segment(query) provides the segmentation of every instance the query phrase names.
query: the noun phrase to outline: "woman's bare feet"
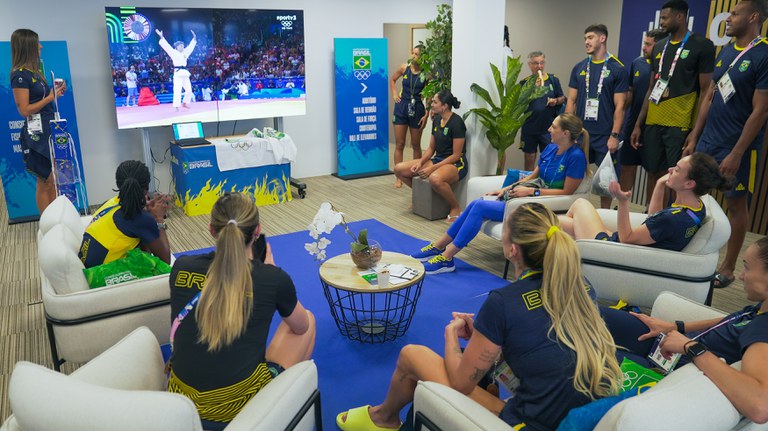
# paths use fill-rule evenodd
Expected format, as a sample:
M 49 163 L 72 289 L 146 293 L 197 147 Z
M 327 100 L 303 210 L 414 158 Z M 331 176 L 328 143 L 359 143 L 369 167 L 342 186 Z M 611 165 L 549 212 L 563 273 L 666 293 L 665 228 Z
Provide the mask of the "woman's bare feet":
M 395 188 L 401 188 L 402 186 L 402 181 L 398 178 L 397 180 L 396 178 L 395 185 L 394 183 Z

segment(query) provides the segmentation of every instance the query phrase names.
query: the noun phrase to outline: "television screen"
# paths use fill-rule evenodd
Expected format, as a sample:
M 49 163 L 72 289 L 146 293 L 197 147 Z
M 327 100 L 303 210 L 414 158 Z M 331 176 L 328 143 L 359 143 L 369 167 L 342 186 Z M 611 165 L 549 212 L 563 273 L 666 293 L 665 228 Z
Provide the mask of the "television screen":
M 306 113 L 303 14 L 302 10 L 106 7 L 107 32 L 118 128 L 122 129 L 158 126 L 194 121 L 210 122 L 230 120 L 302 115 Z

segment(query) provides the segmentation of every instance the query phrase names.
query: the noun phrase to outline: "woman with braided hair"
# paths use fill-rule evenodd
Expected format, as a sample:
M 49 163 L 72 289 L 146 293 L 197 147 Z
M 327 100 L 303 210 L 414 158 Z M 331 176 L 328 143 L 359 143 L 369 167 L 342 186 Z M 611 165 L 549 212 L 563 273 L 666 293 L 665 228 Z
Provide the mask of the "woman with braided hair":
M 110 262 L 125 256 L 128 251 L 138 247 L 153 254 L 165 262 L 170 264 L 170 250 L 166 230 L 165 219 L 170 202 L 166 195 L 158 194 L 154 198 L 148 199 L 148 191 L 150 180 L 150 174 L 146 165 L 140 161 L 130 160 L 120 164 L 116 172 L 117 196 L 104 203 L 97 211 L 84 233 L 79 254 L 80 259 L 87 268 Z

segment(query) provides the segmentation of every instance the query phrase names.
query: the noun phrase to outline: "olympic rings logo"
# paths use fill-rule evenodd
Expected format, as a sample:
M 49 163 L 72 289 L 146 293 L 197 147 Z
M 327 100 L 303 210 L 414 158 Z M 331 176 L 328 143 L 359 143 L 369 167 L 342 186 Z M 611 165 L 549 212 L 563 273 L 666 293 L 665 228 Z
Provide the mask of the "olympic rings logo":
M 357 70 L 353 73 L 355 77 L 355 78 L 359 80 L 366 80 L 370 77 L 371 73 L 370 71 L 366 70 Z
M 287 20 L 283 20 L 282 22 L 281 20 L 281 24 L 283 28 L 284 29 L 291 29 L 292 27 L 293 21 Z
M 234 149 L 239 149 L 243 151 L 246 151 L 250 149 L 253 145 L 252 143 L 248 142 L 240 142 L 238 143 L 231 143 L 231 147 Z

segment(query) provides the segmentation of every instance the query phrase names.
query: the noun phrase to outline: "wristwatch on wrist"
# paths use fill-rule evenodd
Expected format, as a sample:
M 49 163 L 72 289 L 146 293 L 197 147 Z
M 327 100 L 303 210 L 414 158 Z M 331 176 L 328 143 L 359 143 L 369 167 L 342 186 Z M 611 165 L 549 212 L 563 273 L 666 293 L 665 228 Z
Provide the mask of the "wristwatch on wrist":
M 675 321 L 677 331 L 681 333 L 681 334 L 685 334 L 685 323 L 682 321 L 679 320 Z
M 541 193 L 540 189 L 535 189 L 533 193 L 533 196 L 537 197 L 540 196 Z
M 158 222 L 157 225 L 158 229 L 163 230 L 167 230 L 167 224 L 164 222 Z
M 615 132 L 613 132 L 609 135 L 612 137 L 616 139 L 619 139 L 620 141 L 621 136 L 617 133 Z
M 691 361 L 695 358 L 699 356 L 708 351 L 706 346 L 698 342 L 693 342 L 685 348 L 685 352 Z

